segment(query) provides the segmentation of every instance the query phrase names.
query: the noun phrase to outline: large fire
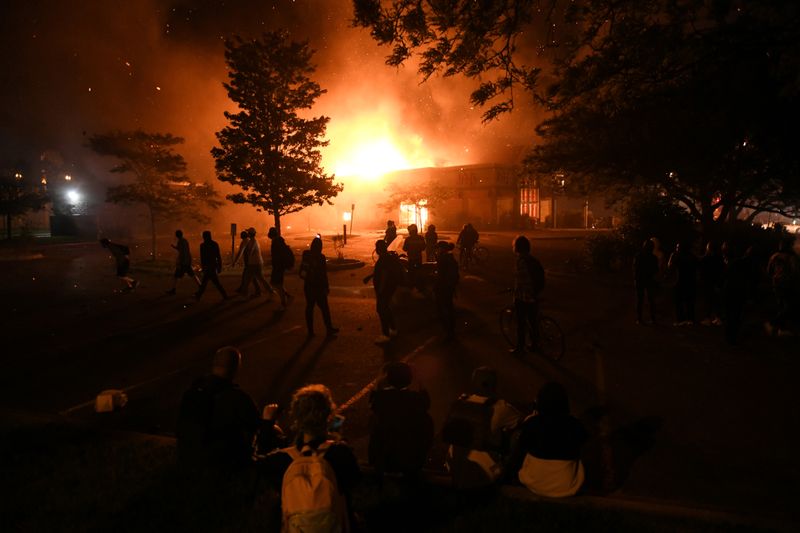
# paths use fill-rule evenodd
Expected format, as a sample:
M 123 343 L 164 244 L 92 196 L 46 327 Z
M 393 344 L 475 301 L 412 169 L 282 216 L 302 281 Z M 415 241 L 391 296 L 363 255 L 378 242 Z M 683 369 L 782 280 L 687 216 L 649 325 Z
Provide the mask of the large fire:
M 324 166 L 335 173 L 337 177 L 354 179 L 363 183 L 374 182 L 388 172 L 405 169 L 432 166 L 432 159 L 427 150 L 423 138 L 412 132 L 401 132 L 392 127 L 392 120 L 379 112 L 347 119 L 332 121 L 327 130 L 331 143 L 323 154 Z

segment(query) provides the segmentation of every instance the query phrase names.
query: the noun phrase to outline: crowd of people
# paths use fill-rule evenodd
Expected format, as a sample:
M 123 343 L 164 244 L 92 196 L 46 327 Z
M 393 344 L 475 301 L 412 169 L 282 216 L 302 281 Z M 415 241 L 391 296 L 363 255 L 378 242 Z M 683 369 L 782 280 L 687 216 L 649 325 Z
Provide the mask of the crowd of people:
M 235 347 L 225 346 L 215 353 L 210 374 L 197 379 L 182 397 L 177 426 L 179 462 L 186 472 L 207 471 L 228 476 L 254 472 L 280 496 L 284 530 L 343 531 L 358 518 L 353 514 L 352 495 L 367 468 L 381 481 L 387 474 L 414 484 L 424 480 L 427 461 L 435 440 L 434 421 L 429 413 L 431 400 L 426 390 L 415 382 L 414 369 L 404 361 L 387 362 L 368 399 L 370 407 L 368 457 L 361 464 L 343 436 L 343 419 L 327 386 L 320 384 L 305 385 L 293 393 L 284 421 L 289 431 L 284 432 L 278 423 L 279 405 L 267 404 L 260 415 L 254 401 L 236 385 L 236 377 L 243 364 L 243 354 Z M 557 382 L 543 384 L 533 407 L 518 408 L 499 396 L 497 371 L 489 367 L 478 367 L 473 373 L 469 389 L 454 400 L 441 430 L 442 441 L 447 448 L 446 468 L 451 476 L 453 489 L 468 491 L 489 488 L 501 483 L 515 483 L 541 496 L 562 497 L 578 494 L 585 477 L 580 451 L 589 436 L 579 421 L 571 415 L 566 390 Z
M 689 242 L 679 243 L 668 257 L 659 248 L 658 239 L 652 238 L 645 241 L 634 259 L 633 267 L 636 298 L 636 324 L 645 324 L 644 311 L 646 303 L 651 324 L 658 324 L 660 315 L 663 321 L 665 313 L 658 309 L 656 296 L 663 285 L 671 287 L 673 306 L 674 326 L 704 325 L 709 326 L 723 326 L 726 340 L 733 345 L 738 341 L 747 302 L 754 299 L 759 285 L 764 278 L 768 280 L 774 299 L 774 312 L 765 323 L 767 334 L 781 336 L 794 336 L 800 301 L 800 266 L 791 239 L 783 239 L 765 264 L 761 264 L 752 247 L 745 248 L 735 243 L 724 242 L 720 244 L 709 241 L 701 258 L 695 255 Z

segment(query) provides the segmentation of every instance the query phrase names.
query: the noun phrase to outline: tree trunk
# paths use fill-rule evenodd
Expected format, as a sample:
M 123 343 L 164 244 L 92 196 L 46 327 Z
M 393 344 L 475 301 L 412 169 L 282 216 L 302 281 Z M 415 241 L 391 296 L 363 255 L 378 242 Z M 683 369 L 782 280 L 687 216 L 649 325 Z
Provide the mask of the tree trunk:
M 273 211 L 274 225 L 275 228 L 278 235 L 281 235 L 281 230 L 280 215 L 278 211 L 276 210 L 277 211 Z
M 152 208 L 149 208 L 150 215 L 151 229 L 151 261 L 155 261 L 156 259 L 157 246 L 156 241 L 156 232 L 155 215 Z

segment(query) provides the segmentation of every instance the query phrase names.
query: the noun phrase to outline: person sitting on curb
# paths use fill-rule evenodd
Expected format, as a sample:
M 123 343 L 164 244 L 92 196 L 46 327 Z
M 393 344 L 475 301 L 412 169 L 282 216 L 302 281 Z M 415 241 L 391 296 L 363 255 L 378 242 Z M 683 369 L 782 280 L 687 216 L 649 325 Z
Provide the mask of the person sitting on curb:
M 453 486 L 462 489 L 477 489 L 489 487 L 499 481 L 505 470 L 505 465 L 511 449 L 511 435 L 521 420 L 521 414 L 506 401 L 498 397 L 497 388 L 497 374 L 495 369 L 484 366 L 475 369 L 472 375 L 470 393 L 461 395 L 452 406 L 442 430 L 442 436 L 445 443 L 450 445 L 447 456 L 447 466 L 453 477 Z
M 434 428 L 432 419 L 428 413 L 430 398 L 427 391 L 418 391 L 409 389 L 413 378 L 411 366 L 403 362 L 391 362 L 384 365 L 382 378 L 370 395 L 370 437 L 368 449 L 369 464 L 375 468 L 380 477 L 385 472 L 400 473 L 409 478 L 416 478 L 424 465 L 433 440 Z
M 553 497 L 566 497 L 576 494 L 583 484 L 585 477 L 584 468 L 580 458 L 581 448 L 588 438 L 587 432 L 578 420 L 570 415 L 567 393 L 561 383 L 551 382 L 544 385 L 540 390 L 537 397 L 537 410 L 522 423 L 518 446 L 514 454 L 517 464 L 521 463 L 518 475 L 519 481 L 532 492 L 540 496 Z

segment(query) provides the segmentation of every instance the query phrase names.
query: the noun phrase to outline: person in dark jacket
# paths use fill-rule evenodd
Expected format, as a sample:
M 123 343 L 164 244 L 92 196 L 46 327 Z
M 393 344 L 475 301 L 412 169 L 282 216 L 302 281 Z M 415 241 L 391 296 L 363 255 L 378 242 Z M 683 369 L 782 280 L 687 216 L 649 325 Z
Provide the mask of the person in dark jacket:
M 378 258 L 374 266 L 373 273 L 364 278 L 362 282 L 367 283 L 372 280 L 376 295 L 376 306 L 381 325 L 382 335 L 375 341 L 381 343 L 387 342 L 392 337 L 396 336 L 397 332 L 391 306 L 393 295 L 402 282 L 403 278 L 402 266 L 396 255 L 388 251 L 386 241 L 381 239 L 375 242 L 375 248 Z
M 397 228 L 394 221 L 388 219 L 387 226 L 385 233 L 384 240 L 388 247 L 391 243 L 395 240 L 397 236 Z
M 241 366 L 241 353 L 236 347 L 228 346 L 219 349 L 214 355 L 212 373 L 196 380 L 184 395 L 180 407 L 176 431 L 179 456 L 182 462 L 194 465 L 239 469 L 252 463 L 253 438 L 262 423 L 254 401 L 234 381 Z
M 453 244 L 446 241 L 440 241 L 437 245 L 437 267 L 434 288 L 434 293 L 438 311 L 448 340 L 453 339 L 455 332 L 455 312 L 453 300 L 459 280 L 459 266 L 451 252 L 454 248 Z
M 539 295 L 544 288 L 545 278 L 544 270 L 540 262 L 531 255 L 531 246 L 528 237 L 521 235 L 514 240 L 513 249 L 517 256 L 516 263 L 513 294 L 516 317 L 519 323 L 517 329 L 517 345 L 509 351 L 516 355 L 524 353 L 526 348 L 526 337 L 531 336 L 531 348 L 536 348 L 538 343 L 538 303 Z
M 417 287 L 417 279 L 418 273 L 423 261 L 422 257 L 426 246 L 425 239 L 419 234 L 416 224 L 412 224 L 407 227 L 408 234 L 403 243 L 402 249 L 406 253 L 408 260 L 408 271 L 409 281 L 412 287 Z
M 176 244 L 170 245 L 177 251 L 176 266 L 173 278 L 173 283 L 171 288 L 165 292 L 170 295 L 175 295 L 178 281 L 181 278 L 186 275 L 193 279 L 199 287 L 201 282 L 192 265 L 192 259 L 190 250 L 190 246 L 181 229 L 175 231 Z
M 634 258 L 634 278 L 636 294 L 636 306 L 637 324 L 643 324 L 643 306 L 645 295 L 647 296 L 651 320 L 654 325 L 656 324 L 655 299 L 655 291 L 657 287 L 657 276 L 659 272 L 658 260 L 653 252 L 654 248 L 654 244 L 652 240 L 648 239 L 644 243 L 641 249 Z
M 203 274 L 201 283 L 195 295 L 197 299 L 201 298 L 210 280 L 218 290 L 224 299 L 228 298 L 226 291 L 220 282 L 218 276 L 222 269 L 222 260 L 218 243 L 212 240 L 212 236 L 210 231 L 203 231 L 203 241 L 200 246 L 200 250 L 201 266 Z
M 697 287 L 698 260 L 692 252 L 689 243 L 678 243 L 668 262 L 668 269 L 675 274 L 676 280 L 674 291 L 674 297 L 676 321 L 675 325 L 684 326 L 693 325 L 695 321 L 695 307 Z
M 564 497 L 574 495 L 581 487 L 585 478 L 584 468 L 580 459 L 582 447 L 588 439 L 588 434 L 580 422 L 570 414 L 568 398 L 564 388 L 560 383 L 549 382 L 540 389 L 537 398 L 537 411 L 523 421 L 515 455 L 517 464 L 521 464 L 518 475 L 520 482 L 535 494 L 550 497 Z
M 328 301 L 329 285 L 328 281 L 326 257 L 322 253 L 322 241 L 321 237 L 315 237 L 311 242 L 309 249 L 303 252 L 299 273 L 304 282 L 304 292 L 306 300 L 305 316 L 309 338 L 314 335 L 314 307 L 318 306 L 321 310 L 328 337 L 334 337 L 339 330 L 332 325 L 331 316 Z
M 368 449 L 368 460 L 378 473 L 391 472 L 400 473 L 412 478 L 418 474 L 424 465 L 430 448 L 433 442 L 434 431 L 433 422 L 428 412 L 430 405 L 430 398 L 427 391 L 410 390 L 413 376 L 411 367 L 405 362 L 391 362 L 384 365 L 382 378 L 370 396 L 370 437 Z
M 426 248 L 425 247 L 426 255 L 426 262 L 432 262 L 436 261 L 436 246 L 438 242 L 438 235 L 436 231 L 436 226 L 430 223 L 424 236 L 425 240 Z
M 128 246 L 111 242 L 108 238 L 104 238 L 99 241 L 102 247 L 108 249 L 115 261 L 117 277 L 125 284 L 125 291 L 129 291 L 133 290 L 139 285 L 138 281 L 129 276 L 130 265 L 129 254 L 130 251 Z
M 707 325 L 721 325 L 720 299 L 725 273 L 725 264 L 724 259 L 716 243 L 710 240 L 706 246 L 705 254 L 700 260 L 699 267 L 701 292 L 702 290 L 704 309 L 704 317 L 700 324 Z
M 292 297 L 284 288 L 284 273 L 290 266 L 287 262 L 286 254 L 288 246 L 283 238 L 275 227 L 271 227 L 268 231 L 268 236 L 271 241 L 271 258 L 272 268 L 270 276 L 270 285 L 279 293 L 281 304 L 281 309 L 285 309 Z

